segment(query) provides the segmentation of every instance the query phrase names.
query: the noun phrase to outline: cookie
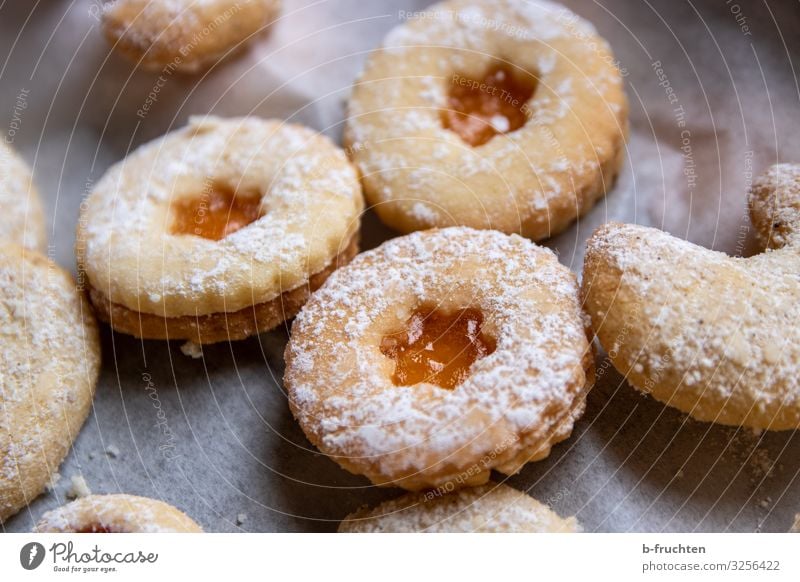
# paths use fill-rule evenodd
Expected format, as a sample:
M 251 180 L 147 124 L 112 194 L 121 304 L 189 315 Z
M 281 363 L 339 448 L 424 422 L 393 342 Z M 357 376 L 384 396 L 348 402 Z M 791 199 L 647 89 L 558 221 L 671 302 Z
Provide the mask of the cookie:
M 800 266 L 800 165 L 782 164 L 773 167 L 755 181 L 750 196 L 750 213 L 757 237 L 766 251 L 748 258 L 733 257 L 695 245 L 654 228 L 614 223 L 604 225 L 588 240 L 583 275 L 583 300 L 599 339 L 615 367 L 637 389 L 700 420 L 757 429 L 790 430 L 800 427 Z
M 348 516 L 339 526 L 339 533 L 563 533 L 580 532 L 581 528 L 574 517 L 563 519 L 549 508 L 531 497 L 504 484 L 489 483 L 480 487 L 461 489 L 453 493 L 441 494 L 435 491 L 420 493 L 409 493 L 399 498 L 385 502 L 373 509 L 364 508 Z
M 391 32 L 380 49 L 371 54 L 350 98 L 344 142 L 361 172 L 366 199 L 384 223 L 401 232 L 458 225 L 516 233 L 538 240 L 558 234 L 594 205 L 611 187 L 622 163 L 627 132 L 627 105 L 622 76 L 607 42 L 599 36 L 592 25 L 559 4 L 538 1 L 498 0 L 450 0 L 436 4 Z
M 64 506 L 45 513 L 34 529 L 39 533 L 199 533 L 203 531 L 201 527 L 181 511 L 164 502 L 148 498 L 124 494 L 111 494 L 107 495 L 90 495 L 76 500 Z
M 23 159 L 8 145 L 0 140 L 0 215 L 0 240 L 11 242 L 36 250 L 44 251 L 47 244 L 46 230 L 42 208 L 38 193 L 33 181 L 30 169 Z
M 146 70 L 194 73 L 209 67 L 227 55 L 240 50 L 277 18 L 280 8 L 280 0 L 113 0 L 103 5 L 102 28 L 105 36 L 114 49 Z
M 310 441 L 350 472 L 365 475 L 375 483 L 418 490 L 450 484 L 461 487 L 486 483 L 492 470 L 513 475 L 527 462 L 547 458 L 553 445 L 569 437 L 575 420 L 584 412 L 586 394 L 594 382 L 593 356 L 579 302 L 576 278 L 551 252 L 519 236 L 457 227 L 415 233 L 386 242 L 378 248 L 361 254 L 349 265 L 335 272 L 307 303 L 294 322 L 286 353 L 285 381 L 290 407 Z
M 310 294 L 340 265 L 348 262 L 357 251 L 359 225 L 363 202 L 356 172 L 343 153 L 331 141 L 307 128 L 278 121 L 253 118 L 194 118 L 188 126 L 140 147 L 104 175 L 84 204 L 78 232 L 78 261 L 99 317 L 121 332 L 148 339 L 185 339 L 199 344 L 241 339 L 274 328 L 294 316 Z
M 100 348 L 98 332 L 90 306 L 70 275 L 37 252 L 9 243 L 0 245 L 0 328 L 3 336 L 0 375 L 2 386 L 0 399 L 0 522 L 15 514 L 40 494 L 51 481 L 81 428 L 90 410 L 100 367 Z

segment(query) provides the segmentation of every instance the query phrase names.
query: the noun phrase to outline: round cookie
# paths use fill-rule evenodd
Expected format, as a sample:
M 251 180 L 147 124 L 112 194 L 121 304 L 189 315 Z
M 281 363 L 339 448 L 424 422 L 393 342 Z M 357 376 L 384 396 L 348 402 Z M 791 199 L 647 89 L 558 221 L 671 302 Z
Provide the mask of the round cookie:
M 45 513 L 34 529 L 39 533 L 202 533 L 202 528 L 189 517 L 174 507 L 161 501 L 148 498 L 124 494 L 111 494 L 107 495 L 92 495 L 78 499 L 64 506 Z
M 358 231 L 363 202 L 356 172 L 342 151 L 324 137 L 309 129 L 279 121 L 254 118 L 194 118 L 188 126 L 140 147 L 106 173 L 84 204 L 78 232 L 78 263 L 88 282 L 93 303 L 100 317 L 118 331 L 149 339 L 186 339 L 200 344 L 239 339 L 274 328 L 295 315 L 313 289 L 317 288 L 338 265 L 348 262 L 357 251 Z
M 348 516 L 339 526 L 340 533 L 504 533 L 567 533 L 580 532 L 581 528 L 574 517 L 563 519 L 549 508 L 531 497 L 504 484 L 488 483 L 480 487 L 462 489 L 450 494 L 439 494 L 434 491 L 422 493 L 410 493 L 396 499 L 385 502 L 373 509 L 364 508 Z
M 627 106 L 622 77 L 609 47 L 590 24 L 561 5 L 543 1 L 493 0 L 451 0 L 435 4 L 417 17 L 395 28 L 387 37 L 382 48 L 371 54 L 350 98 L 345 142 L 360 170 L 367 200 L 385 224 L 401 232 L 456 225 L 518 233 L 536 240 L 556 235 L 589 209 L 611 187 L 622 162 L 627 131 Z
M 583 297 L 598 337 L 615 367 L 639 390 L 702 421 L 770 430 L 790 430 L 800 428 L 800 267 L 800 165 L 779 164 L 754 181 L 750 197 L 750 214 L 759 240 L 767 251 L 748 258 L 738 258 L 703 248 L 653 228 L 613 223 L 600 227 L 588 241 L 583 276 Z
M 70 448 L 90 410 L 100 366 L 100 349 L 98 333 L 89 305 L 68 274 L 37 252 L 8 243 L 0 245 L 0 324 L 3 354 L 0 358 L 0 376 L 2 380 L 0 428 L 0 522 L 15 514 L 44 490 Z
M 113 0 L 103 5 L 102 24 L 104 35 L 116 50 L 146 70 L 167 70 L 194 73 L 210 66 L 225 56 L 242 48 L 278 16 L 281 0 Z
M 0 140 L 0 217 L 0 240 L 16 243 L 31 249 L 44 251 L 47 244 L 46 230 L 42 208 L 38 193 L 33 183 L 30 169 L 23 159 L 7 144 Z
M 594 382 L 593 356 L 579 303 L 576 278 L 550 251 L 518 236 L 458 227 L 418 232 L 386 242 L 378 248 L 359 255 L 350 265 L 334 273 L 322 288 L 314 293 L 294 322 L 286 354 L 285 384 L 291 409 L 310 441 L 350 472 L 365 475 L 375 483 L 417 490 L 444 485 L 467 486 L 485 483 L 492 469 L 512 475 L 527 462 L 547 457 L 552 445 L 570 436 L 574 421 L 583 413 L 586 394 Z

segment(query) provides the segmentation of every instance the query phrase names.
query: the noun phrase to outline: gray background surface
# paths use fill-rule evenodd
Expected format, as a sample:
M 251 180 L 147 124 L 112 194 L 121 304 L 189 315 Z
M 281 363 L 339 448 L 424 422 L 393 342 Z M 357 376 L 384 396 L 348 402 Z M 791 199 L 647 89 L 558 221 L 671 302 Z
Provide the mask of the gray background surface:
M 99 32 L 96 1 L 0 2 L 0 129 L 31 164 L 50 219 L 51 256 L 74 271 L 73 241 L 80 201 L 107 168 L 134 147 L 185 123 L 190 114 L 283 116 L 340 138 L 344 100 L 365 56 L 399 20 L 399 11 L 424 9 L 426 1 L 286 0 L 281 20 L 251 50 L 197 77 L 170 75 L 146 119 L 135 116 L 159 76 L 142 72 L 109 51 Z M 751 174 L 776 161 L 800 161 L 798 61 L 800 54 L 800 10 L 796 1 L 780 1 L 588 0 L 566 2 L 607 36 L 627 74 L 632 127 L 628 158 L 616 188 L 577 225 L 547 243 L 567 266 L 580 272 L 584 240 L 598 224 L 610 219 L 650 224 L 714 249 L 747 254 L 751 247 L 744 195 Z M 373 488 L 366 480 L 346 473 L 311 447 L 290 415 L 281 382 L 286 329 L 241 342 L 207 347 L 203 361 L 182 356 L 178 343 L 144 342 L 103 329 L 104 363 L 93 411 L 60 471 L 62 478 L 55 487 L 1 527 L 9 531 L 27 531 L 43 512 L 64 503 L 71 476 L 83 475 L 93 493 L 125 492 L 160 498 L 185 510 L 209 531 L 333 531 L 341 518 L 361 505 L 397 496 L 399 491 Z M 508 482 L 549 503 L 562 515 L 575 514 L 588 531 L 786 531 L 800 506 L 800 436 L 790 432 L 763 434 L 695 422 L 633 391 L 603 358 L 598 359 L 601 376 L 572 438 L 556 447 L 548 460 L 531 464 Z M 392 236 L 370 213 L 364 219 L 364 248 L 371 247 Z M 691 159 L 684 158 L 674 108 L 683 106 L 691 136 Z M 660 60 L 679 103 L 670 104 L 652 66 Z M 13 109 L 22 92 L 26 103 L 18 128 L 12 126 Z M 698 181 L 692 186 L 682 171 L 694 163 Z

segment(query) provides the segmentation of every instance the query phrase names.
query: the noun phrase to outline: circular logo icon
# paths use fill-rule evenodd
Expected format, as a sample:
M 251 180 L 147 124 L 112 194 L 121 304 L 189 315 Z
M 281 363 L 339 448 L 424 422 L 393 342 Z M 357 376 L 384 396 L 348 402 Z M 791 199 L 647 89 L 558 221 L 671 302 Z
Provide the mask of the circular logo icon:
M 23 568 L 27 570 L 33 570 L 40 566 L 45 557 L 45 549 L 43 545 L 37 542 L 30 542 L 23 546 L 20 552 L 20 562 Z

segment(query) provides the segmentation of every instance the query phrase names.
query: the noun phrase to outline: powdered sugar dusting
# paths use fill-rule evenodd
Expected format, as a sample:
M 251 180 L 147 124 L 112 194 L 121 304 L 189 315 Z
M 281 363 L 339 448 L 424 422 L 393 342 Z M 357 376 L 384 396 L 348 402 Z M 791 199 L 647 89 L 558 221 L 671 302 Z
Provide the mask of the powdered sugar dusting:
M 2 336 L 0 360 L 0 445 L 0 520 L 12 514 L 38 495 L 50 482 L 88 413 L 99 368 L 100 352 L 97 331 L 87 303 L 77 291 L 70 277 L 39 254 L 13 245 L 0 247 L 0 328 Z
M 93 286 L 113 301 L 134 310 L 173 316 L 236 310 L 269 300 L 306 282 L 310 274 L 323 270 L 356 230 L 363 203 L 356 173 L 342 152 L 326 138 L 304 127 L 250 117 L 226 119 L 210 117 L 191 119 L 189 126 L 143 146 L 107 172 L 87 201 L 79 238 L 85 241 L 85 252 L 77 258 Z M 261 196 L 261 218 L 218 241 L 189 236 L 169 234 L 171 200 L 184 196 L 202 197 L 205 191 L 218 182 L 235 191 L 256 192 Z
M 340 526 L 339 532 L 390 533 L 420 532 L 431 533 L 466 533 L 471 532 L 494 533 L 561 533 L 582 531 L 575 518 L 562 519 L 549 508 L 532 498 L 508 486 L 490 483 L 484 486 L 460 490 L 449 495 L 409 494 L 384 503 L 372 510 L 364 509 L 349 516 Z
M 755 182 L 751 198 L 751 214 L 761 241 L 786 245 L 749 258 L 737 258 L 699 247 L 655 229 L 632 225 L 609 224 L 601 228 L 588 242 L 584 278 L 588 307 L 606 349 L 620 356 L 616 363 L 626 375 L 630 370 L 632 384 L 700 419 L 764 429 L 788 429 L 800 427 L 800 329 L 795 323 L 800 320 L 800 256 L 797 235 L 800 230 L 800 171 L 777 166 Z M 618 310 L 625 309 L 625 328 Z
M 103 19 L 104 31 L 112 42 L 146 68 L 151 69 L 180 70 L 194 72 L 210 64 L 260 31 L 273 19 L 280 5 L 280 0 L 157 0 L 111 0 L 103 4 Z
M 4 219 L 0 222 L 0 239 L 11 241 L 32 249 L 43 249 L 46 244 L 46 236 L 45 227 L 37 191 L 33 186 L 31 172 L 26 163 L 4 142 L 0 142 L 0 210 Z
M 488 466 L 507 470 L 518 453 L 540 447 L 545 456 L 555 432 L 563 439 L 570 434 L 573 410 L 581 407 L 582 390 L 587 382 L 584 359 L 589 349 L 577 298 L 576 282 L 569 270 L 559 264 L 553 253 L 519 237 L 461 227 L 412 234 L 392 241 L 357 257 L 350 265 L 336 272 L 312 298 L 295 321 L 287 355 L 286 381 L 294 412 L 304 429 L 324 452 L 346 459 L 359 470 L 384 475 L 420 472 L 424 481 L 425 473 L 443 469 L 439 464 L 454 463 L 456 470 L 473 464 L 486 455 L 492 455 Z M 496 336 L 497 350 L 473 364 L 470 377 L 452 392 L 427 383 L 402 389 L 391 384 L 389 362 L 377 347 L 384 332 L 403 324 L 414 309 L 431 304 L 443 309 L 480 308 L 484 317 L 484 331 Z
M 451 0 L 431 6 L 426 12 L 394 29 L 386 38 L 384 48 L 372 54 L 349 102 L 345 138 L 362 172 L 366 196 L 389 225 L 404 231 L 432 226 L 423 216 L 420 220 L 407 199 L 419 200 L 443 206 L 434 226 L 464 225 L 520 233 L 539 239 L 561 230 L 575 218 L 581 207 L 592 203 L 600 195 L 595 184 L 608 183 L 615 172 L 627 125 L 627 106 L 621 77 L 608 44 L 597 35 L 592 25 L 556 3 L 507 0 Z M 502 62 L 524 78 L 535 78 L 537 86 L 530 100 L 517 105 L 528 119 L 522 127 L 509 132 L 508 120 L 499 116 L 491 121 L 499 133 L 481 146 L 471 147 L 443 125 L 441 111 L 449 108 L 448 97 L 454 85 L 485 77 L 486 71 Z M 554 169 L 553 159 L 564 160 L 564 171 Z M 392 214 L 401 214 L 404 220 L 393 221 Z
M 184 514 L 172 506 L 157 500 L 122 494 L 112 495 L 89 495 L 45 514 L 35 528 L 39 532 L 75 532 L 99 530 L 106 530 L 119 533 L 168 533 L 197 532 L 201 531 L 200 527 Z
M 756 231 L 763 248 L 778 248 L 790 245 L 800 245 L 800 164 L 784 164 L 775 164 L 754 181 L 748 200 L 752 218 L 757 227 Z

